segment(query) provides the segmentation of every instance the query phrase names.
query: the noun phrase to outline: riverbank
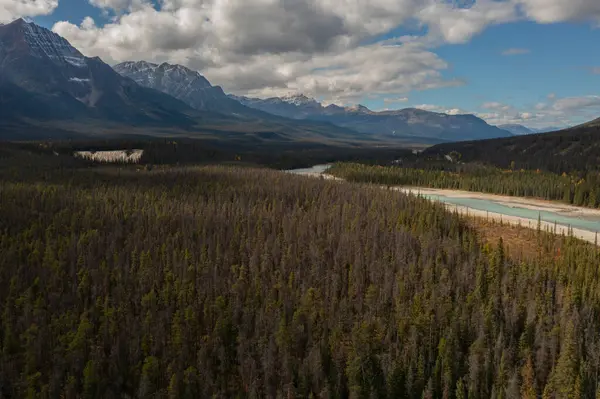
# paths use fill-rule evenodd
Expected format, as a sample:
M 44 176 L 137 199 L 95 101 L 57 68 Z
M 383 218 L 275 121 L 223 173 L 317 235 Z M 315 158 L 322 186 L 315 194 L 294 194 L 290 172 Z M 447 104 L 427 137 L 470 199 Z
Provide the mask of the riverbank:
M 478 199 L 492 201 L 510 207 L 515 207 L 539 211 L 553 212 L 566 217 L 576 217 L 590 219 L 600 221 L 600 210 L 589 208 L 579 207 L 558 202 L 520 197 L 506 196 L 493 194 L 456 190 L 427 188 L 425 187 L 399 187 L 400 191 L 411 192 L 415 194 L 434 196 L 440 196 L 456 198 L 463 198 Z
M 600 221 L 600 210 L 584 208 L 548 201 L 524 198 L 456 190 L 436 189 L 417 187 L 394 187 L 394 189 L 405 193 L 427 196 L 440 196 L 454 198 L 464 198 L 491 201 L 512 208 L 521 208 L 541 212 L 548 212 L 567 217 Z M 591 243 L 596 243 L 597 233 L 593 231 L 577 228 L 555 222 L 539 221 L 534 219 L 475 209 L 466 206 L 449 203 L 444 203 L 447 209 L 468 217 L 484 218 L 512 225 L 537 229 L 539 222 L 541 230 L 560 235 L 568 235 L 570 229 L 575 237 Z
M 539 221 L 534 217 L 526 217 L 479 209 L 474 207 L 452 202 L 487 201 L 510 213 L 528 213 L 529 216 L 533 213 L 543 214 L 547 220 L 549 214 L 556 215 L 557 219 L 567 218 L 569 221 L 600 225 L 600 210 L 585 208 L 549 201 L 519 197 L 514 197 L 467 191 L 418 187 L 408 187 L 392 186 L 391 189 L 406 193 L 425 196 L 433 201 L 438 200 L 444 204 L 449 211 L 456 212 L 466 217 L 481 218 L 491 221 L 501 222 L 506 225 L 519 226 L 534 229 L 540 228 L 544 231 L 565 236 L 572 232 L 573 236 L 580 239 L 595 244 L 597 235 L 596 231 L 573 227 L 571 223 L 560 223 L 556 221 L 543 220 Z M 290 172 L 306 176 L 331 180 L 344 181 L 342 179 L 326 173 L 329 165 L 318 165 L 314 167 Z

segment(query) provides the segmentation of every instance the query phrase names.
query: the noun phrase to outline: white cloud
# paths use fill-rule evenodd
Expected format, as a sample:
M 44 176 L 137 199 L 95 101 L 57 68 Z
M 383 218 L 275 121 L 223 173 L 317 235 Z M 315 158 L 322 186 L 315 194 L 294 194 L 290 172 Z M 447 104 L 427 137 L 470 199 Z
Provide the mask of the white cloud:
M 129 10 L 130 11 L 139 9 L 145 6 L 150 4 L 148 0 L 88 0 L 90 4 L 98 8 L 106 10 L 112 10 L 118 13 Z
M 490 102 L 482 104 L 481 109 L 493 111 L 491 112 L 482 112 L 475 114 L 488 122 L 495 125 L 506 124 L 522 124 L 529 127 L 568 126 L 574 125 L 597 118 L 600 113 L 600 96 L 591 95 L 589 96 L 558 98 L 554 93 L 547 96 L 548 101 L 535 104 L 530 109 L 526 108 L 520 108 L 510 105 L 494 102 Z
M 159 0 L 88 0 L 91 4 L 106 11 L 113 11 L 116 16 L 106 25 L 98 26 L 89 17 L 79 26 L 63 21 L 56 24 L 52 30 L 64 36 L 87 55 L 98 56 L 111 63 L 132 60 L 179 63 L 200 71 L 214 83 L 222 85 L 226 90 L 240 94 L 268 96 L 299 90 L 331 102 L 344 101 L 369 95 L 382 95 L 403 98 L 412 91 L 464 84 L 460 79 L 444 77 L 441 72 L 449 66 L 430 49 L 445 43 L 464 43 L 490 26 L 527 18 L 542 23 L 581 20 L 600 20 L 600 0 L 476 0 L 466 2 L 461 0 Z M 404 36 L 369 45 L 376 38 L 406 23 L 427 28 L 426 36 Z M 0 4 L 24 4 L 22 0 L 0 0 Z M 525 49 L 507 49 L 513 54 Z M 48 4 L 57 0 L 37 0 Z
M 556 100 L 552 107 L 555 111 L 570 111 L 586 109 L 593 108 L 600 114 L 600 96 L 590 95 L 591 96 L 573 97 L 564 98 Z
M 383 44 L 359 45 L 359 40 L 383 28 L 367 23 L 359 28 L 358 12 L 386 21 L 391 13 L 401 19 L 406 17 L 413 0 L 405 0 L 388 4 L 383 0 L 372 3 L 347 1 L 349 7 L 343 15 L 338 8 L 332 7 L 333 3 L 346 0 L 305 1 L 271 0 L 216 0 L 204 2 L 192 0 L 169 0 L 158 10 L 148 5 L 127 13 L 101 28 L 88 18 L 79 26 L 66 22 L 58 22 L 52 30 L 65 37 L 87 55 L 97 55 L 109 62 L 118 62 L 132 59 L 179 63 L 200 71 L 214 83 L 221 85 L 228 91 L 255 96 L 271 96 L 284 94 L 295 90 L 330 101 L 354 99 L 366 95 L 399 95 L 412 91 L 464 84 L 460 79 L 443 79 L 441 71 L 447 69 L 447 63 L 417 42 L 398 45 Z
M 523 48 L 510 48 L 505 50 L 501 53 L 501 54 L 505 56 L 522 55 L 529 54 L 531 51 L 529 49 Z
M 489 110 L 505 111 L 504 112 L 511 110 L 512 106 L 504 104 L 497 102 L 487 102 L 483 104 L 482 103 L 481 108 Z
M 600 1 L 593 0 L 516 0 L 516 3 L 520 5 L 523 11 L 528 18 L 539 23 L 551 23 L 571 21 L 600 21 Z
M 439 36 L 446 42 L 454 44 L 467 42 L 474 36 L 484 30 L 487 26 L 514 21 L 518 18 L 517 10 L 512 2 L 508 1 L 480 0 L 468 7 L 460 7 L 454 2 L 435 1 L 431 4 L 420 11 L 417 17 L 422 23 L 428 26 L 431 34 Z
M 58 0 L 0 0 L 0 23 L 6 23 L 21 17 L 31 17 L 43 15 L 47 15 L 53 12 L 58 5 Z
M 383 100 L 385 104 L 404 103 L 409 101 L 409 98 L 407 97 L 399 97 L 397 98 L 384 98 L 384 100 Z
M 469 114 L 469 112 L 457 107 L 448 107 L 430 104 L 420 104 L 422 105 L 417 105 L 413 108 L 421 109 L 427 111 L 434 112 L 443 113 L 451 115 Z
M 590 69 L 593 75 L 594 74 L 600 75 L 600 67 L 593 67 Z

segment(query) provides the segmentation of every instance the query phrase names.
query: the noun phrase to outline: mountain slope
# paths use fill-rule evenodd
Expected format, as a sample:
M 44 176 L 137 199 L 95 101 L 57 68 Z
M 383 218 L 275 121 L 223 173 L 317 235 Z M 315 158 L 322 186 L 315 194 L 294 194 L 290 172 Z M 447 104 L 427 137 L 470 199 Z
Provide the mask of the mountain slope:
M 508 169 L 513 161 L 516 169 L 543 169 L 559 173 L 575 171 L 594 170 L 600 170 L 600 118 L 586 124 L 556 132 L 528 135 L 501 139 L 439 144 L 428 149 L 422 154 L 426 157 L 441 157 L 455 151 L 461 154 L 461 160 L 465 162 L 481 162 Z
M 347 107 L 332 105 L 326 107 L 314 100 L 302 95 L 296 95 L 280 98 L 275 97 L 266 99 L 230 96 L 245 105 L 254 108 L 277 115 L 297 119 L 305 119 L 325 121 L 364 133 L 373 135 L 411 137 L 417 140 L 422 139 L 433 139 L 439 141 L 453 141 L 505 137 L 511 137 L 510 133 L 494 126 L 490 126 L 483 120 L 472 115 L 450 115 L 417 109 L 407 109 L 392 111 L 374 112 L 363 106 Z
M 162 93 L 142 87 L 116 73 L 113 69 L 98 58 L 85 57 L 62 37 L 46 29 L 21 19 L 0 27 L 0 87 L 2 94 L 0 102 L 4 111 L 0 111 L 2 119 L 12 119 L 57 120 L 87 118 L 116 123 L 172 125 L 188 127 L 196 123 L 193 118 L 198 115 L 184 103 Z
M 173 65 L 165 63 L 159 65 L 143 61 L 138 62 L 124 62 L 113 67 L 116 72 L 125 77 L 132 79 L 141 86 L 157 90 L 180 100 L 195 109 L 206 111 L 218 112 L 222 114 L 234 113 L 245 114 L 256 114 L 256 113 L 227 96 L 219 86 L 212 86 L 208 80 L 198 73 L 180 65 Z

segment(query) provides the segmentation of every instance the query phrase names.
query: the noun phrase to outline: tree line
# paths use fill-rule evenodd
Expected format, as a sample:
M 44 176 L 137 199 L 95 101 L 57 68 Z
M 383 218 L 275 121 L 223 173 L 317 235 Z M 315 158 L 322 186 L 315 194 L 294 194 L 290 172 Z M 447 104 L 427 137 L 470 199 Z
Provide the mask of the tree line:
M 352 163 L 337 163 L 327 172 L 350 181 L 372 183 L 384 185 L 400 185 L 462 190 L 521 197 L 531 197 L 540 199 L 561 201 L 572 205 L 596 208 L 600 205 L 600 175 L 596 172 L 589 172 L 585 174 L 576 173 L 559 175 L 554 173 L 537 170 L 519 170 L 514 168 L 504 169 L 476 164 L 448 165 L 422 165 L 392 166 L 386 167 Z

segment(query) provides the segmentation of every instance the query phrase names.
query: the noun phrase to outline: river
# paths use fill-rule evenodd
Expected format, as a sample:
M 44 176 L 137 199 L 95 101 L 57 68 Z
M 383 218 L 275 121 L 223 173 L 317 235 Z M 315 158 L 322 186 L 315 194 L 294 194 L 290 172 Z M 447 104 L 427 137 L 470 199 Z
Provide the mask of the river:
M 566 233 L 571 227 L 575 236 L 594 243 L 596 233 L 600 231 L 600 211 L 596 210 L 566 205 L 560 203 L 526 198 L 493 195 L 481 193 L 452 190 L 442 190 L 413 187 L 397 187 L 398 190 L 415 194 L 431 200 L 443 203 L 450 209 L 473 216 L 499 219 L 512 224 L 518 224 L 528 227 L 537 227 L 539 217 L 543 229 Z M 296 174 L 312 176 L 323 174 L 331 165 L 316 165 L 310 168 L 298 169 L 287 171 Z

